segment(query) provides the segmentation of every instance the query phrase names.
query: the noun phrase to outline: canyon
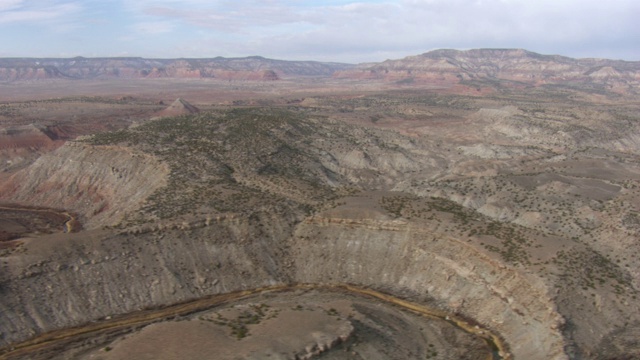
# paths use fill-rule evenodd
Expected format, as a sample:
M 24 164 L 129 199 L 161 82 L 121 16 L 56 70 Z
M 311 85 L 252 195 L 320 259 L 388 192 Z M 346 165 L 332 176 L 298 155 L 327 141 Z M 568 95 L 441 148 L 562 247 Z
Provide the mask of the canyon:
M 466 51 L 443 50 L 381 63 L 353 65 L 278 61 L 261 58 L 198 60 L 85 59 L 2 59 L 0 91 L 13 97 L 0 104 L 0 205 L 0 266 L 0 358 L 122 358 L 129 350 L 150 345 L 152 337 L 184 332 L 195 339 L 214 333 L 218 345 L 203 345 L 200 354 L 218 349 L 227 356 L 289 358 L 363 359 L 367 358 L 622 359 L 640 356 L 639 246 L 640 152 L 638 97 L 639 63 L 540 55 L 522 50 L 483 49 Z M 205 76 L 200 66 L 223 63 L 234 76 Z M 197 303 L 212 298 L 212 303 L 183 313 L 171 307 Z M 141 63 L 166 69 L 157 78 L 140 70 Z M 37 211 L 68 215 L 48 220 Z M 179 69 L 190 66 L 201 70 L 191 73 Z

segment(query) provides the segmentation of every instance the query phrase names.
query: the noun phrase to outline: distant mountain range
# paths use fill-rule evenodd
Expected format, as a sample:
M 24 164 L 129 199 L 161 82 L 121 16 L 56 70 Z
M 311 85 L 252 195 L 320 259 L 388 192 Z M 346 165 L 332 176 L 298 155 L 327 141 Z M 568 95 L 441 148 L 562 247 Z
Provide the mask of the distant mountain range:
M 437 50 L 402 59 L 356 65 L 309 61 L 289 61 L 269 59 L 257 56 L 241 58 L 182 59 L 108 58 L 86 58 L 80 57 L 65 59 L 9 58 L 0 59 L 0 82 L 45 79 L 96 79 L 119 78 L 213 78 L 227 80 L 256 80 L 271 81 L 289 77 L 308 76 L 332 77 L 346 79 L 371 79 L 409 84 L 414 83 L 453 83 L 495 80 L 535 85 L 559 83 L 584 83 L 601 84 L 611 90 L 626 91 L 636 89 L 640 83 L 640 62 L 600 59 L 576 59 L 555 55 L 543 55 L 520 49 L 477 49 L 464 51 L 452 50 Z
M 49 79 L 97 79 L 120 78 L 215 78 L 227 80 L 277 80 L 283 77 L 302 76 L 331 76 L 334 72 L 347 69 L 354 66 L 346 64 L 309 61 L 289 61 L 269 59 L 257 56 L 241 58 L 181 59 L 148 59 L 135 57 L 127 58 L 89 58 L 79 57 L 63 59 L 49 58 L 0 58 L 0 81 L 11 81 Z
M 554 83 L 586 82 L 608 84 L 612 87 L 622 87 L 637 86 L 640 81 L 640 62 L 600 59 L 576 59 L 555 55 L 543 55 L 520 49 L 476 49 L 467 51 L 449 50 L 437 50 L 398 60 L 388 60 L 380 63 L 364 64 L 338 72 L 334 76 L 348 78 L 375 79 L 404 82 L 421 81 L 451 83 L 478 80 L 492 80 L 511 81 L 536 85 Z

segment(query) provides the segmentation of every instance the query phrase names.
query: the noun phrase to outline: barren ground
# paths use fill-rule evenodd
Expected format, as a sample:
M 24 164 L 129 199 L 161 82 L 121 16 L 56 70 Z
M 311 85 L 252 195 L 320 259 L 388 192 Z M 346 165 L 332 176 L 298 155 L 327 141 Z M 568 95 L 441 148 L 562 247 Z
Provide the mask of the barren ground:
M 634 96 L 555 86 L 504 88 L 485 83 L 487 91 L 470 92 L 470 88 L 309 78 L 266 82 L 228 82 L 199 80 L 63 81 L 1 84 L 0 123 L 0 201 L 21 207 L 0 209 L 0 295 L 2 352 L 37 335 L 74 326 L 88 326 L 116 317 L 213 295 L 293 283 L 348 284 L 379 290 L 464 318 L 496 334 L 506 343 L 505 356 L 526 359 L 611 359 L 640 357 L 637 335 L 640 331 L 640 242 L 640 109 Z M 315 290 L 263 295 L 173 319 L 78 340 L 74 345 L 39 354 L 43 358 L 111 359 L 134 358 L 172 359 L 177 358 L 301 358 L 330 343 L 332 350 L 313 355 L 328 359 L 482 358 L 488 355 L 484 341 L 443 321 L 426 318 L 377 301 L 341 293 Z M 157 113 L 180 97 L 202 110 L 197 114 L 158 119 Z M 77 214 L 79 234 L 64 234 L 66 219 L 42 208 Z

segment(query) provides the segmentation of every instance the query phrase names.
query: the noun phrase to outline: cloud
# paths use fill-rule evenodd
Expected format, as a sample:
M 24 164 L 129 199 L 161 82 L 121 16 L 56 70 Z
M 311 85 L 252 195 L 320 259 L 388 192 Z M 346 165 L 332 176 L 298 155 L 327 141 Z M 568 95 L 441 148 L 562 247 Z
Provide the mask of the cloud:
M 145 44 L 144 48 L 129 49 L 130 52 L 148 51 L 137 55 L 160 54 L 200 57 L 205 56 L 234 56 L 259 55 L 289 59 L 315 59 L 352 62 L 375 61 L 415 54 L 438 48 L 519 47 L 543 53 L 556 53 L 571 56 L 596 56 L 640 58 L 640 50 L 636 45 L 640 34 L 636 18 L 640 11 L 640 2 L 636 0 L 616 0 L 607 2 L 592 0 L 365 0 L 358 1 L 344 0 L 147 0 L 106 2 L 97 0 L 0 0 L 0 25 L 66 27 L 85 26 L 87 31 L 76 35 L 88 43 L 92 42 L 91 36 L 104 37 L 103 50 L 115 53 L 121 51 L 118 41 L 126 30 L 132 30 L 131 38 Z M 89 19 L 107 19 L 99 26 L 88 26 Z M 115 34 L 113 44 L 97 31 Z M 60 39 L 60 48 L 65 46 L 64 39 Z
M 61 20 L 77 14 L 83 7 L 77 2 L 56 2 L 36 0 L 31 1 L 9 0 L 0 0 L 0 24 L 17 23 L 34 23 L 44 21 Z
M 250 29 L 259 27 L 266 28 L 299 22 L 299 17 L 294 9 L 276 4 L 270 4 L 266 2 L 250 6 L 249 4 L 239 2 L 232 6 L 220 6 L 214 7 L 201 4 L 197 6 L 149 6 L 142 9 L 144 15 L 166 19 L 175 19 L 199 27 L 212 29 L 224 32 L 246 32 Z M 198 3 L 192 0 L 193 4 Z
M 152 35 L 158 34 L 167 33 L 171 32 L 174 28 L 174 24 L 168 22 L 162 21 L 156 21 L 154 22 L 144 22 L 138 23 L 133 26 L 134 32 L 144 34 L 154 34 Z
M 0 12 L 1 12 L 14 9 L 19 7 L 23 2 L 24 4 L 24 0 L 0 0 Z
M 481 1 L 459 0 L 407 1 L 369 4 L 361 2 L 342 6 L 318 7 L 300 15 L 303 20 L 315 26 L 307 31 L 283 34 L 270 39 L 263 37 L 258 41 L 264 50 L 278 45 L 282 54 L 289 53 L 316 55 L 331 53 L 342 58 L 346 56 L 358 61 L 380 52 L 412 54 L 434 48 L 513 47 L 527 48 L 542 52 L 555 52 L 569 55 L 578 54 L 578 49 L 587 45 L 593 50 L 592 57 L 607 51 L 613 42 L 623 42 L 628 47 L 635 47 L 634 40 L 640 37 L 640 32 L 634 14 L 640 14 L 640 2 L 621 0 L 616 6 L 598 1 L 512 1 L 490 0 Z M 357 58 L 349 54 L 359 54 Z

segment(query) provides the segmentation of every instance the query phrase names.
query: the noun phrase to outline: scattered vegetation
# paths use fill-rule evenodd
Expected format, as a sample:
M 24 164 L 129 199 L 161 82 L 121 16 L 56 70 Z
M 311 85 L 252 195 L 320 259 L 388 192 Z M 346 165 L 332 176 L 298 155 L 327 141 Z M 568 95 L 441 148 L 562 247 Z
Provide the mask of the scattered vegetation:
M 250 211 L 258 207 L 283 208 L 292 207 L 309 211 L 320 204 L 334 197 L 334 190 L 322 180 L 326 175 L 324 168 L 310 152 L 305 142 L 310 135 L 318 131 L 317 125 L 302 113 L 269 108 L 250 108 L 160 119 L 131 129 L 98 134 L 87 140 L 94 145 L 120 145 L 133 146 L 154 154 L 167 163 L 171 169 L 168 186 L 152 194 L 142 212 L 126 219 L 133 224 L 154 219 L 171 218 L 190 213 L 199 208 L 206 208 L 221 212 L 235 212 Z
M 533 245 L 533 241 L 527 238 L 522 230 L 513 225 L 493 221 L 488 223 L 486 227 L 482 227 L 476 231 L 476 235 L 490 235 L 500 240 L 501 246 L 497 246 L 485 244 L 486 249 L 500 254 L 505 261 L 512 264 L 516 264 L 531 265 L 530 255 L 527 249 Z
M 239 312 L 239 314 L 231 319 L 224 316 L 219 312 L 214 315 L 205 316 L 201 316 L 200 319 L 206 321 L 210 321 L 218 325 L 229 327 L 231 335 L 240 340 L 250 335 L 249 329 L 248 325 L 256 325 L 261 323 L 265 318 L 268 319 L 277 316 L 278 311 L 270 308 L 270 306 L 263 304 L 256 305 L 254 304 Z
M 629 291 L 635 292 L 632 286 L 630 276 L 616 264 L 605 256 L 590 249 L 585 250 L 559 251 L 553 261 L 562 271 L 559 276 L 570 286 L 576 285 L 584 290 L 594 289 L 608 285 L 612 288 L 615 293 L 619 295 L 627 293 Z

